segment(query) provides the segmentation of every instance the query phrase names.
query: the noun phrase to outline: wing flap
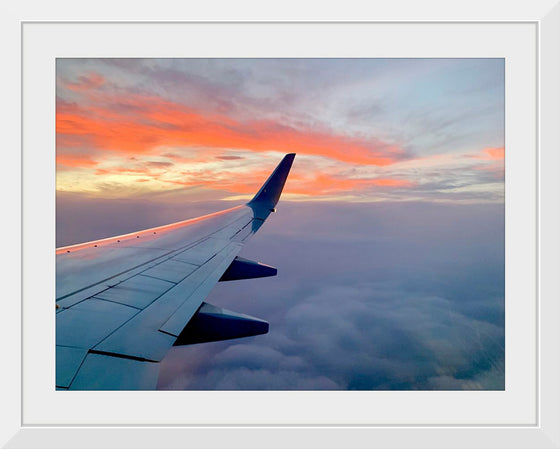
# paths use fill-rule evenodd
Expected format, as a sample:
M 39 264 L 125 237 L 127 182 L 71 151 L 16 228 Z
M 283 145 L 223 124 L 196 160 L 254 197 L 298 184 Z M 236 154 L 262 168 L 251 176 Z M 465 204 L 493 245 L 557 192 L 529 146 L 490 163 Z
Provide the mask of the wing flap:
M 159 372 L 159 363 L 131 359 L 102 354 L 88 353 L 80 368 L 71 384 L 71 389 L 80 390 L 151 390 L 156 389 Z

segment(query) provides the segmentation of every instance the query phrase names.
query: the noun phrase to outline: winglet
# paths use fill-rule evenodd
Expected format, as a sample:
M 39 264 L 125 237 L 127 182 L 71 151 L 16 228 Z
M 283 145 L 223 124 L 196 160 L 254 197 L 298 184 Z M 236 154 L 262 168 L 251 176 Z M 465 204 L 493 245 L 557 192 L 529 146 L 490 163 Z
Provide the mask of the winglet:
M 295 153 L 290 153 L 285 156 L 258 192 L 254 197 L 247 205 L 255 209 L 267 209 L 270 213 L 274 209 L 279 199 L 288 175 L 295 157 Z

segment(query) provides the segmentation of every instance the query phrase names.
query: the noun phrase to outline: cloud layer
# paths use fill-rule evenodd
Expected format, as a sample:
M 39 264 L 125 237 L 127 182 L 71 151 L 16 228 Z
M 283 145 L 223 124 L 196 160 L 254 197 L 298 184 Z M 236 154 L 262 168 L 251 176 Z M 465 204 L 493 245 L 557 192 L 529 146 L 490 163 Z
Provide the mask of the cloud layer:
M 276 266 L 280 273 L 274 278 L 230 282 L 218 284 L 206 300 L 213 304 L 268 320 L 271 332 L 260 336 L 173 349 L 163 363 L 159 387 L 165 389 L 382 389 L 504 389 L 504 210 L 491 204 L 384 203 L 364 204 L 280 202 L 278 209 L 241 252 L 241 256 Z M 59 221 L 67 224 L 79 209 L 90 211 L 72 226 L 81 232 L 74 239 L 81 241 L 160 224 L 153 221 L 171 221 L 216 210 L 216 204 L 178 206 L 174 203 L 137 202 L 104 202 L 82 198 L 80 202 L 63 201 L 59 206 Z M 105 235 L 94 235 L 104 229 Z

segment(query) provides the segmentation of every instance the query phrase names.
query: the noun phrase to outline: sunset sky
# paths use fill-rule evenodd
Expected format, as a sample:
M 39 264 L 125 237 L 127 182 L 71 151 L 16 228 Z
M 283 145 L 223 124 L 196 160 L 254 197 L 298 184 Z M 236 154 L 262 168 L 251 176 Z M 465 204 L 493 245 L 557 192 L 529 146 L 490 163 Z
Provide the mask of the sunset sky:
M 225 209 L 252 197 L 285 153 L 298 153 L 277 210 L 240 252 L 240 256 L 278 267 L 277 277 L 218 283 L 207 299 L 209 303 L 270 321 L 269 334 L 241 339 L 173 348 L 162 363 L 159 389 L 244 390 L 284 389 L 391 390 L 503 390 L 505 386 L 504 187 L 504 59 L 57 59 L 56 137 L 57 175 L 56 233 L 58 247 L 145 229 Z
M 57 59 L 57 191 L 78 193 L 99 197 L 132 197 L 179 192 L 196 200 L 245 199 L 255 192 L 284 153 L 297 152 L 297 159 L 283 199 L 364 201 L 399 200 L 476 201 L 499 202 L 503 200 L 504 156 L 504 64 L 502 59 Z

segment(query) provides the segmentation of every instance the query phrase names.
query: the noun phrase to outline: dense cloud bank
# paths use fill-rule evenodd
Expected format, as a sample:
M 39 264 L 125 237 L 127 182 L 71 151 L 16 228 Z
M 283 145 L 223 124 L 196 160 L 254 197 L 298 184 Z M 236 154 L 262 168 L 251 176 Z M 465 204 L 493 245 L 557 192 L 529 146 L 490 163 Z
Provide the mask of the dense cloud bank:
M 159 387 L 163 389 L 325 390 L 332 389 L 383 390 L 408 389 L 504 389 L 504 208 L 501 204 L 375 203 L 352 204 L 284 202 L 239 255 L 276 266 L 279 271 L 275 278 L 220 283 L 206 300 L 210 303 L 265 319 L 271 323 L 268 335 L 173 349 L 162 364 Z M 91 201 L 88 219 L 80 219 L 81 232 L 71 238 L 85 240 L 155 225 L 154 219 L 174 221 L 195 213 L 176 206 L 147 203 L 118 212 L 111 204 Z M 58 203 L 58 230 L 71 229 L 71 211 L 79 206 L 65 199 Z M 116 215 L 112 223 L 103 218 L 107 207 Z M 210 206 L 199 206 L 197 213 L 210 212 Z M 140 216 L 133 221 L 130 214 L 141 210 Z M 88 231 L 107 234 L 86 237 Z

